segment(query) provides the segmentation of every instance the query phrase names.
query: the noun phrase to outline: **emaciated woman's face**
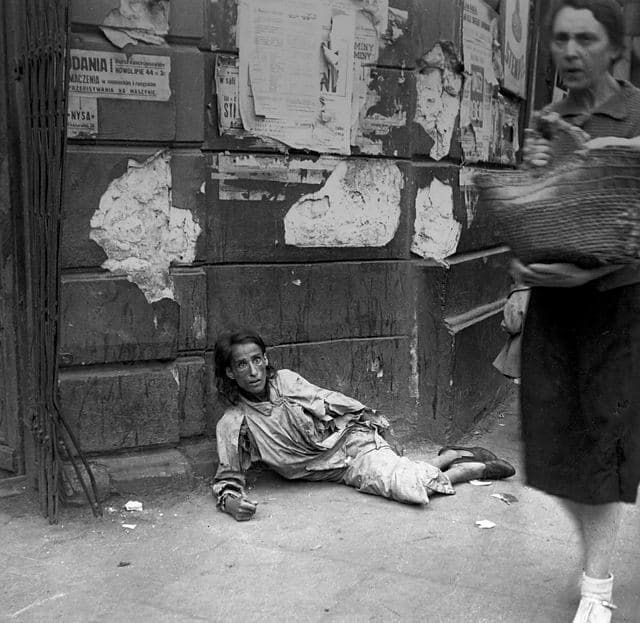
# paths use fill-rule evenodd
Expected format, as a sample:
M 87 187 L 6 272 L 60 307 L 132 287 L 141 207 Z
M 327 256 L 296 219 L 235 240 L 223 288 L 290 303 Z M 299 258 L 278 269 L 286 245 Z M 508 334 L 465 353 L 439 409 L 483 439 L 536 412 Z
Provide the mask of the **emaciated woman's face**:
M 551 51 L 554 62 L 566 87 L 573 91 L 593 90 L 606 78 L 612 63 L 617 58 L 619 50 L 612 45 L 606 30 L 589 9 L 576 9 L 565 5 L 556 15 L 552 26 Z

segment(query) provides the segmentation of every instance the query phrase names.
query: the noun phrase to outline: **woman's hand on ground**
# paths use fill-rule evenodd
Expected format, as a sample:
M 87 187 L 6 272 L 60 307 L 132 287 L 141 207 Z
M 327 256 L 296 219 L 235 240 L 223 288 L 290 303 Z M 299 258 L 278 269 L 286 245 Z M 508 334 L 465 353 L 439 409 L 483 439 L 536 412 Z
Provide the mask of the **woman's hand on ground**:
M 602 276 L 618 270 L 619 266 L 610 266 L 594 269 L 583 269 L 573 264 L 561 263 L 555 263 L 549 264 L 537 263 L 525 265 L 517 259 L 512 261 L 510 272 L 515 281 L 524 285 L 534 287 L 578 287 Z
M 524 165 L 538 167 L 547 165 L 550 162 L 552 153 L 550 141 L 542 136 L 538 131 L 530 129 L 525 129 L 525 140 L 522 153 Z
M 249 521 L 254 515 L 257 508 L 257 503 L 241 496 L 231 495 L 227 495 L 224 501 L 223 508 L 224 512 L 228 513 L 238 521 Z

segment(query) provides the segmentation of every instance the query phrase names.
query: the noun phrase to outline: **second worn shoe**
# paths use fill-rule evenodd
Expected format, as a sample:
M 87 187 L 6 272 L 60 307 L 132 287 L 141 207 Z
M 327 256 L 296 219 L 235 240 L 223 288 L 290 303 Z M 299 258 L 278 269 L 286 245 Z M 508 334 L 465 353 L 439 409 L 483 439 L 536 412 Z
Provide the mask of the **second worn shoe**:
M 485 461 L 485 468 L 481 479 L 486 480 L 498 480 L 508 478 L 514 475 L 516 472 L 515 468 L 505 460 L 499 459 L 494 459 L 496 460 Z

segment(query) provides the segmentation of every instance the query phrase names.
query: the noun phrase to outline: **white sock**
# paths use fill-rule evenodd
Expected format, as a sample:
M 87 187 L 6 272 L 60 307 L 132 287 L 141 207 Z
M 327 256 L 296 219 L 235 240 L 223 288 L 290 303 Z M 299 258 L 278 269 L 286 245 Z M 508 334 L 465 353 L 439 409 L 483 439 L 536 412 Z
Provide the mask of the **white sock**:
M 612 603 L 613 575 L 603 579 L 590 577 L 583 573 L 581 587 L 581 600 L 573 622 L 574 623 L 610 623 L 611 619 L 612 608 L 615 608 Z

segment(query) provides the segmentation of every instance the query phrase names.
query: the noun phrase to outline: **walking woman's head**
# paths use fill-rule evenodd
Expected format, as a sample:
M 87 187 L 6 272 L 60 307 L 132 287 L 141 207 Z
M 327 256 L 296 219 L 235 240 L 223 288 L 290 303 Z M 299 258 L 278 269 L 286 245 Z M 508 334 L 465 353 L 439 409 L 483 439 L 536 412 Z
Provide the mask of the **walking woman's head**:
M 548 16 L 548 25 L 551 33 L 550 50 L 555 64 L 566 87 L 571 91 L 597 90 L 601 83 L 607 80 L 612 66 L 624 51 L 624 19 L 621 7 L 616 0 L 553 0 Z

